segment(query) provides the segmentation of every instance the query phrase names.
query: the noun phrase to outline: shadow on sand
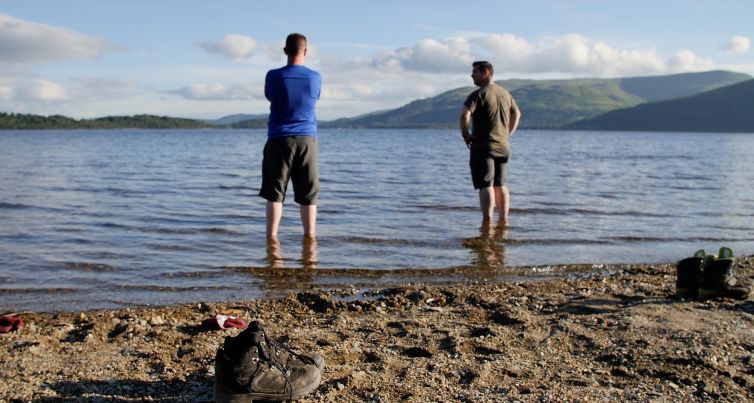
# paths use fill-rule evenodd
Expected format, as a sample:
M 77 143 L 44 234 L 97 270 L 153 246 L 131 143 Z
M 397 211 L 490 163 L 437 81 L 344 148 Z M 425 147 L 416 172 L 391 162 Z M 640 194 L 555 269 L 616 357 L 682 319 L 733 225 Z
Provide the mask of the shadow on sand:
M 63 381 L 47 385 L 57 393 L 57 397 L 43 398 L 32 400 L 39 403 L 77 401 L 108 402 L 128 402 L 149 400 L 154 401 L 189 402 L 212 402 L 214 397 L 213 386 L 214 379 L 206 375 L 191 375 L 185 380 L 167 380 L 145 381 L 125 379 L 108 381 L 104 380 Z

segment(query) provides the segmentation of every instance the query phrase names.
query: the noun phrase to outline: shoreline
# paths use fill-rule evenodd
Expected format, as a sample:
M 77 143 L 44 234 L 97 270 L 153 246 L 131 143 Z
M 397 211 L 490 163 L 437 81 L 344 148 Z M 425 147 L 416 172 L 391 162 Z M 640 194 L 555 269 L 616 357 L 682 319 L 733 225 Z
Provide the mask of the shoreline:
M 668 262 L 643 263 L 577 263 L 507 266 L 501 268 L 481 267 L 473 264 L 453 266 L 442 268 L 405 268 L 391 269 L 355 268 L 338 269 L 334 268 L 302 267 L 225 266 L 221 268 L 250 275 L 260 281 L 257 294 L 246 298 L 230 298 L 214 300 L 197 296 L 188 301 L 182 301 L 162 303 L 136 303 L 116 305 L 65 306 L 52 309 L 29 307 L 24 304 L 20 307 L 1 307 L 5 312 L 58 314 L 107 310 L 178 307 L 183 305 L 196 303 L 227 304 L 246 301 L 283 298 L 290 294 L 303 291 L 340 293 L 345 288 L 356 295 L 382 289 L 420 284 L 428 286 L 449 286 L 471 284 L 482 282 L 532 282 L 568 279 L 598 275 L 611 275 L 638 264 L 662 265 Z M 50 293 L 71 291 L 69 289 L 50 289 Z M 49 306 L 49 303 L 40 303 L 39 306 Z
M 7 360 L 0 370 L 0 401 L 56 401 L 76 399 L 107 401 L 161 400 L 178 401 L 211 401 L 214 376 L 214 355 L 225 336 L 238 334 L 238 329 L 208 331 L 200 326 L 202 319 L 217 313 L 235 315 L 246 321 L 261 319 L 270 334 L 299 351 L 319 350 L 327 360 L 322 383 L 304 402 L 353 401 L 408 401 L 611 400 L 754 401 L 754 301 L 686 300 L 674 298 L 675 267 L 671 264 L 623 264 L 614 274 L 515 282 L 488 279 L 447 284 L 390 286 L 372 290 L 358 297 L 356 288 L 291 293 L 284 297 L 222 303 L 198 303 L 164 307 L 147 307 L 50 313 L 36 312 L 20 313 L 27 326 L 13 333 L 0 334 L 0 348 Z M 754 276 L 754 256 L 737 258 L 736 270 L 739 275 Z

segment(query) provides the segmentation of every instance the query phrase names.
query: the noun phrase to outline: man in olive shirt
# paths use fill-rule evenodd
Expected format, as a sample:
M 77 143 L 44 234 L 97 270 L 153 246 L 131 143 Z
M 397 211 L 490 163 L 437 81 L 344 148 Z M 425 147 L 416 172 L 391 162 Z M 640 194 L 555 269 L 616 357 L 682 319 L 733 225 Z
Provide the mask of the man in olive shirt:
M 460 119 L 460 128 L 462 136 L 470 150 L 470 167 L 474 188 L 478 189 L 483 222 L 489 223 L 493 220 L 495 206 L 497 204 L 500 224 L 508 221 L 509 202 L 510 197 L 507 185 L 507 163 L 510 156 L 510 146 L 509 139 L 518 127 L 521 113 L 515 101 L 509 92 L 492 81 L 493 66 L 487 61 L 473 62 L 472 79 L 479 88 L 470 94 L 464 104 Z

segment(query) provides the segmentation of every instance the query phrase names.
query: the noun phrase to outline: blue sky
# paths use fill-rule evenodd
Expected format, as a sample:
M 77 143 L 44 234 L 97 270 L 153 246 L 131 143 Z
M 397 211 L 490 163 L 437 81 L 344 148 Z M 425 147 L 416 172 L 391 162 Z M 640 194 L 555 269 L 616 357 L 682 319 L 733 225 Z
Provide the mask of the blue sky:
M 680 1 L 536 0 L 398 1 L 184 1 L 134 0 L 124 1 L 0 0 L 0 111 L 48 115 L 61 114 L 77 118 L 144 113 L 195 118 L 214 118 L 237 113 L 266 113 L 268 105 L 262 94 L 265 71 L 285 64 L 282 48 L 286 34 L 300 31 L 310 39 L 310 56 L 306 63 L 323 74 L 323 92 L 318 107 L 318 117 L 325 120 L 398 107 L 414 99 L 432 96 L 453 88 L 472 85 L 469 66 L 473 60 L 486 59 L 495 65 L 495 79 L 522 78 L 620 77 L 725 69 L 754 75 L 753 23 L 754 0 Z

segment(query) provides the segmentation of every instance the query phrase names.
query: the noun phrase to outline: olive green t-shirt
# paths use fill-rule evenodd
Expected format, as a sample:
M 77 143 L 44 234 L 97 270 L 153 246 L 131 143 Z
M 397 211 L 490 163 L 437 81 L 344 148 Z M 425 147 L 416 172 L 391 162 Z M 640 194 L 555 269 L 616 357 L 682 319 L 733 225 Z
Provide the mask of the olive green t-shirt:
M 510 135 L 508 128 L 511 114 L 518 110 L 516 102 L 508 91 L 494 82 L 476 90 L 469 95 L 464 104 L 471 111 L 472 151 L 486 154 L 493 157 L 510 157 L 510 146 L 509 141 Z

